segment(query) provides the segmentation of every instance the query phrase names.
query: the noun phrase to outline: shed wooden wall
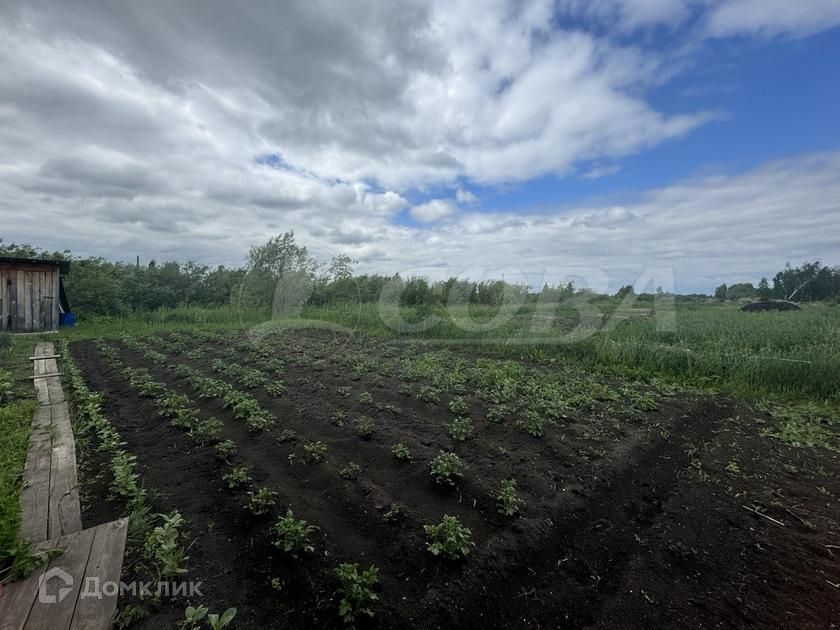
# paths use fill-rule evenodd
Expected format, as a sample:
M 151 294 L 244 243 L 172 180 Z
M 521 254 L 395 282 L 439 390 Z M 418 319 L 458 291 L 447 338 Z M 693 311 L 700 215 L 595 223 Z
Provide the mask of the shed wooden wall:
M 0 330 L 12 332 L 36 332 L 57 330 L 59 321 L 59 270 L 57 266 L 43 265 L 26 265 L 20 266 L 0 262 Z

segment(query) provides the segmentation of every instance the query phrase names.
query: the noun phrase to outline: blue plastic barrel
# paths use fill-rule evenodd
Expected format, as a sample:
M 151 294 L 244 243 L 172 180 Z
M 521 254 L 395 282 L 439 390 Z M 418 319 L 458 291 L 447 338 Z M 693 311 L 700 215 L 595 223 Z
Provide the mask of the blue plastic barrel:
M 75 313 L 69 312 L 65 313 L 59 313 L 59 326 L 67 326 L 71 327 L 75 325 L 76 321 Z

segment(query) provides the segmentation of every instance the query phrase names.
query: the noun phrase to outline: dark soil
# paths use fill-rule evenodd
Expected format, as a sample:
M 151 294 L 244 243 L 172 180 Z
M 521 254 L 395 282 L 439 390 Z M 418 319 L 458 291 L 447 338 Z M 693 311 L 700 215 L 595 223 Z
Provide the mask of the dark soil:
M 781 311 L 797 311 L 802 309 L 795 303 L 784 301 L 763 301 L 761 302 L 756 302 L 744 305 L 740 310 L 746 312 Z
M 189 579 L 202 580 L 203 603 L 214 612 L 237 606 L 235 628 L 328 628 L 337 626 L 334 569 L 341 561 L 379 566 L 381 587 L 375 618 L 360 625 L 385 628 L 731 627 L 826 628 L 840 620 L 840 543 L 836 475 L 840 467 L 837 454 L 817 449 L 795 449 L 760 435 L 766 418 L 724 397 L 683 396 L 661 400 L 655 412 L 621 415 L 608 405 L 593 404 L 536 439 L 515 430 L 510 420 L 498 425 L 483 419 L 487 408 L 476 398 L 470 399 L 476 437 L 458 445 L 447 435 L 449 395 L 434 405 L 409 394 L 393 367 L 404 347 L 366 343 L 352 345 L 381 361 L 379 369 L 354 375 L 340 362 L 349 344 L 334 349 L 330 334 L 299 330 L 282 339 L 286 393 L 276 400 L 257 388 L 248 391 L 278 418 L 274 428 L 255 436 L 218 401 L 198 398 L 183 379 L 123 346 L 124 364 L 149 369 L 156 379 L 193 398 L 202 415 L 224 420 L 223 437 L 237 442 L 235 463 L 248 466 L 256 483 L 278 492 L 275 516 L 289 507 L 319 529 L 315 552 L 298 561 L 287 559 L 270 543 L 271 518 L 258 519 L 245 510 L 246 495 L 228 490 L 221 477 L 229 467 L 157 414 L 153 401 L 138 397 L 118 372 L 106 369 L 94 343 L 73 343 L 72 353 L 94 390 L 104 393 L 104 410 L 138 459 L 142 482 L 155 492 L 154 511 L 178 510 L 189 522 Z M 450 564 L 426 552 L 423 525 L 438 522 L 444 514 L 457 515 L 472 531 L 476 549 L 463 563 Z M 445 491 L 432 484 L 427 462 L 442 450 L 455 450 L 469 467 L 456 487 Z M 520 519 L 499 515 L 493 497 L 501 479 L 514 477 L 527 504 Z M 167 600 L 138 627 L 172 628 L 187 602 Z M 118 517 L 118 509 L 108 501 L 87 499 L 86 525 Z M 218 379 L 209 366 L 226 348 L 219 344 L 197 361 L 171 351 L 171 362 L 190 365 Z M 321 439 L 329 447 L 323 464 L 303 463 L 301 442 Z M 364 413 L 377 422 L 372 440 L 357 436 L 351 421 Z M 396 463 L 389 449 L 398 440 L 411 448 L 414 463 Z M 357 481 L 343 480 L 337 472 L 350 461 L 364 468 Z M 398 523 L 387 523 L 382 514 L 395 502 L 404 506 L 405 515 Z M 277 439 L 284 428 L 297 432 L 297 442 L 279 443 Z M 336 409 L 347 413 L 347 424 L 339 427 L 331 416 Z M 259 368 L 260 360 L 243 354 L 237 362 Z M 374 405 L 357 402 L 364 390 L 372 395 Z M 270 579 L 279 578 L 283 587 L 272 589 Z M 346 398 L 338 390 L 349 385 L 352 393 Z M 102 493 L 102 482 L 88 485 Z

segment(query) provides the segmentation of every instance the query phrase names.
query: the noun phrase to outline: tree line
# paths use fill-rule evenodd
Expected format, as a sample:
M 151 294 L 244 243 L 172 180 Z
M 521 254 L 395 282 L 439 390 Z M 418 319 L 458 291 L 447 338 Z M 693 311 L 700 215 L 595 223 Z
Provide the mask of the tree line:
M 715 289 L 714 297 L 723 300 L 757 299 L 768 300 L 774 299 L 801 302 L 840 300 L 840 266 L 829 267 L 815 260 L 815 262 L 806 262 L 795 268 L 789 263 L 773 277 L 772 283 L 764 276 L 756 286 L 748 282 L 738 283 L 730 285 L 722 284 Z
M 84 315 L 124 316 L 136 312 L 183 306 L 216 307 L 235 305 L 250 309 L 283 309 L 290 304 L 314 306 L 348 303 L 374 303 L 387 291 L 404 306 L 434 306 L 450 304 L 472 304 L 498 306 L 505 303 L 556 303 L 587 291 L 576 288 L 572 282 L 544 286 L 536 293 L 524 285 L 500 280 L 473 281 L 454 277 L 433 282 L 421 277 L 402 278 L 398 275 L 368 274 L 354 275 L 354 261 L 346 255 L 335 256 L 329 263 L 318 263 L 305 247 L 297 243 L 293 232 L 287 232 L 249 250 L 245 263 L 241 267 L 209 266 L 193 262 L 151 261 L 144 265 L 110 261 L 100 257 L 78 257 L 67 251 L 50 251 L 26 244 L 5 244 L 0 238 L 0 256 L 65 260 L 72 262 L 64 282 L 73 310 Z M 816 262 L 793 267 L 789 264 L 774 276 L 772 287 L 765 277 L 756 288 L 750 282 L 718 287 L 714 296 L 721 299 L 760 298 L 794 299 L 798 301 L 837 299 L 840 295 L 840 267 L 828 268 Z M 631 285 L 619 289 L 616 297 L 623 299 L 634 292 Z M 637 300 L 654 300 L 653 294 L 633 295 Z M 702 299 L 706 296 L 694 294 L 690 299 Z

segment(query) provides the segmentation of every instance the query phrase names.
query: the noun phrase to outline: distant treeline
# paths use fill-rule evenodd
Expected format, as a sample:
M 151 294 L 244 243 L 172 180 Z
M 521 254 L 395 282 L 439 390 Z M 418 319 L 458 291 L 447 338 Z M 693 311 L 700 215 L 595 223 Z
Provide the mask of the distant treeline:
M 761 279 L 757 287 L 749 283 L 723 284 L 716 288 L 714 297 L 723 300 L 760 299 L 766 300 L 775 299 L 790 300 L 798 302 L 825 301 L 829 300 L 840 301 L 840 267 L 827 267 L 818 262 L 806 262 L 796 268 L 787 263 L 785 268 L 774 276 L 771 284 L 765 276 Z
M 569 283 L 545 286 L 538 292 L 531 291 L 524 285 L 495 280 L 477 282 L 455 278 L 432 282 L 422 278 L 405 278 L 376 274 L 353 275 L 353 259 L 344 255 L 337 256 L 328 264 L 318 263 L 304 247 L 297 244 L 293 233 L 287 232 L 251 249 L 243 267 L 210 266 L 189 262 L 151 262 L 143 265 L 109 261 L 99 257 L 79 258 L 69 251 L 53 252 L 30 245 L 0 243 L 0 256 L 68 260 L 72 262 L 64 284 L 74 311 L 87 315 L 123 316 L 136 312 L 183 306 L 214 307 L 238 305 L 248 309 L 284 308 L 283 301 L 312 306 L 360 302 L 377 302 L 383 294 L 405 306 L 432 306 L 450 304 L 495 305 L 530 302 L 554 303 L 586 292 Z M 812 274 L 814 279 L 803 286 L 795 296 L 796 300 L 828 299 L 840 296 L 840 270 L 823 267 L 818 263 L 806 263 L 800 268 L 787 268 L 775 276 L 768 297 L 785 297 Z M 761 296 L 769 286 L 765 278 L 757 289 L 748 284 L 718 287 L 716 297 L 727 299 Z M 633 292 L 632 286 L 625 286 L 615 295 L 621 299 Z M 654 300 L 654 294 L 640 294 L 637 299 Z M 695 294 L 684 299 L 706 299 L 705 295 Z M 283 291 L 276 291 L 278 283 L 282 283 Z

